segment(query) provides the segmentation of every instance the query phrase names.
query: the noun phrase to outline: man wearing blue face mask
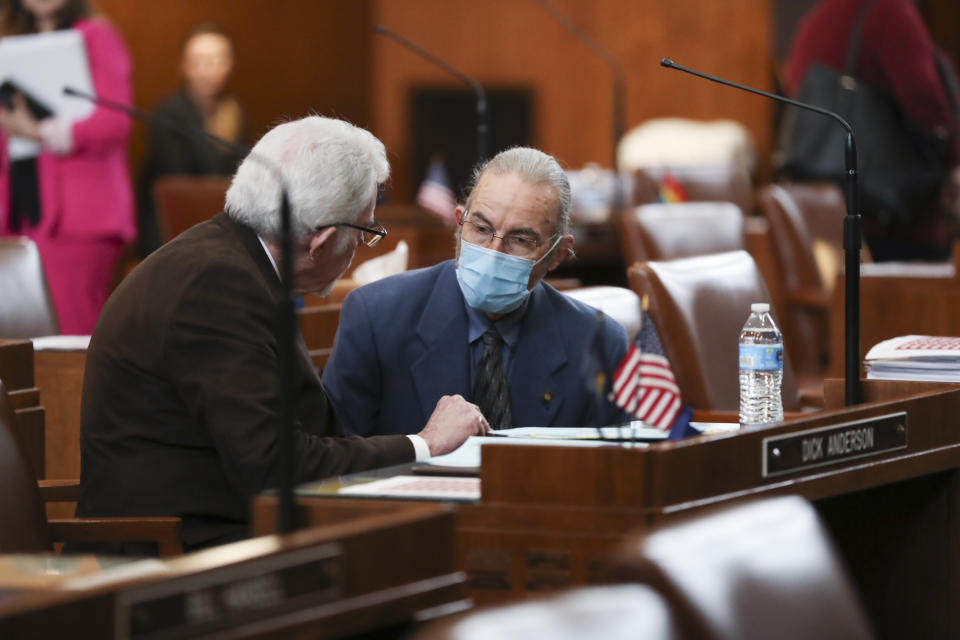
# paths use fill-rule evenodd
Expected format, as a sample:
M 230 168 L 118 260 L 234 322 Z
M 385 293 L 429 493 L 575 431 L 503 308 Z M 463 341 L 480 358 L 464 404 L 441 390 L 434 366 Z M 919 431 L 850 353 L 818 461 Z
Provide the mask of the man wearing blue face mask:
M 441 396 L 458 393 L 478 405 L 494 429 L 521 426 L 597 426 L 618 423 L 623 415 L 609 403 L 598 403 L 584 376 L 583 359 L 600 355 L 607 372 L 613 372 L 629 346 L 624 328 L 590 307 L 566 297 L 541 281 L 572 252 L 573 236 L 569 234 L 570 188 L 564 171 L 552 157 L 532 148 L 515 148 L 502 152 L 476 171 L 467 204 L 458 208 L 457 259 L 375 282 L 349 294 L 342 307 L 340 325 L 332 353 L 323 373 L 323 384 L 346 430 L 357 435 L 415 433 Z

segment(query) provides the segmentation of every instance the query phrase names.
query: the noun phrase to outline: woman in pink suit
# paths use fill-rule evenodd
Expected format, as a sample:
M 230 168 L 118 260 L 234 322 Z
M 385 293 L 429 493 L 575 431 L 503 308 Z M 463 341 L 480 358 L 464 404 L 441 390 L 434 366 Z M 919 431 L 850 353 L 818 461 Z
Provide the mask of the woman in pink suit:
M 90 334 L 107 295 L 120 249 L 135 238 L 133 199 L 127 163 L 127 145 L 132 123 L 124 115 L 98 107 L 83 120 L 73 122 L 53 117 L 38 121 L 31 114 L 21 96 L 15 96 L 12 110 L 0 106 L 0 235 L 27 235 L 37 242 L 62 334 Z M 3 35 L 38 33 L 70 28 L 83 36 L 94 92 L 100 97 L 125 103 L 132 101 L 131 58 L 119 34 L 103 20 L 91 17 L 86 0 L 7 0 L 2 23 Z M 41 143 L 41 153 L 34 159 L 10 161 L 7 146 L 7 136 L 21 136 Z

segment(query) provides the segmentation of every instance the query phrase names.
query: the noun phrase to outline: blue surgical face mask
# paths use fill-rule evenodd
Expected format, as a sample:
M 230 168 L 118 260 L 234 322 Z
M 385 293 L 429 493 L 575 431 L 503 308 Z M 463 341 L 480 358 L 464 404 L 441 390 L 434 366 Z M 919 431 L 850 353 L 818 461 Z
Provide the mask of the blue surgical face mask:
M 462 240 L 456 272 L 458 283 L 468 305 L 483 312 L 500 314 L 509 312 L 519 307 L 530 293 L 527 287 L 533 267 L 550 254 L 561 238 L 557 239 L 551 247 L 539 260 L 521 258 L 482 247 Z

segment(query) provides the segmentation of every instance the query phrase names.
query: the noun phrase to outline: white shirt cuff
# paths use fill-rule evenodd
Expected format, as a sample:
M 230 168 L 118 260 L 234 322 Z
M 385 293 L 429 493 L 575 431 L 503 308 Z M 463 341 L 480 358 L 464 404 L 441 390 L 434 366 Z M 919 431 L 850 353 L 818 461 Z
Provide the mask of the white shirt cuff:
M 431 457 L 430 449 L 426 441 L 421 436 L 413 434 L 408 434 L 407 436 L 413 444 L 415 450 L 416 462 L 425 461 Z
M 44 148 L 58 155 L 65 155 L 70 153 L 73 147 L 72 128 L 72 121 L 62 118 L 51 117 L 43 120 L 39 123 L 39 129 L 41 137 L 41 143 Z

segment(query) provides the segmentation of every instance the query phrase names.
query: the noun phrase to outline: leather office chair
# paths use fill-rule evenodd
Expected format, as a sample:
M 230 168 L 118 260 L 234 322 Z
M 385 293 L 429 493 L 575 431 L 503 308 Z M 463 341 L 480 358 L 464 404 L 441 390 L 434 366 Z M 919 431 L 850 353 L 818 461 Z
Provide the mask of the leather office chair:
M 687 636 L 681 634 L 674 616 L 663 597 L 645 585 L 622 585 L 586 587 L 569 591 L 553 597 L 491 608 L 431 624 L 423 628 L 414 636 L 414 640 L 486 640 L 490 638 L 526 640 L 577 640 L 590 637 L 607 640 L 681 640 Z
M 180 519 L 171 517 L 147 518 L 72 518 L 47 520 L 44 510 L 44 501 L 77 501 L 79 485 L 77 481 L 41 481 L 39 485 L 24 455 L 15 427 L 16 418 L 5 387 L 0 380 L 0 515 L 0 553 L 33 552 L 49 552 L 53 550 L 53 542 L 156 541 L 161 557 L 182 554 L 180 539 Z
M 645 204 L 625 212 L 618 220 L 618 229 L 622 253 L 627 264 L 641 261 L 660 260 L 737 250 L 745 248 L 743 214 L 737 206 L 728 202 L 687 202 L 667 204 Z
M 863 640 L 874 637 L 864 611 L 814 507 L 799 496 L 785 496 L 736 504 L 658 529 L 635 542 L 627 543 L 619 571 L 623 580 L 647 582 L 668 600 L 684 632 L 691 637 L 715 640 L 835 640 Z
M 752 257 L 744 250 L 658 262 L 637 263 L 628 270 L 629 285 L 640 296 L 649 295 L 648 315 L 655 324 L 666 355 L 671 364 L 684 402 L 697 410 L 715 412 L 733 412 L 731 420 L 739 409 L 738 336 L 749 314 L 751 302 L 771 302 L 767 288 Z M 800 397 L 793 374 L 789 353 L 786 347 L 782 388 L 784 411 L 795 411 L 801 408 Z
M 658 195 L 660 183 L 667 174 L 673 177 L 683 189 L 688 201 L 729 202 L 736 204 L 747 215 L 751 214 L 754 205 L 752 184 L 750 176 L 743 168 L 732 164 L 723 165 L 705 165 L 648 167 L 635 171 L 633 177 L 633 203 L 640 204 L 655 202 Z
M 231 177 L 171 175 L 158 178 L 153 184 L 152 191 L 163 242 L 167 242 L 191 227 L 210 218 L 223 210 L 226 192 L 231 182 Z
M 40 256 L 34 242 L 26 237 L 0 238 L 0 338 L 28 338 L 59 334 L 59 329 L 54 308 L 49 293 Z
M 757 197 L 759 208 L 768 222 L 781 277 L 784 300 L 785 337 L 795 355 L 794 365 L 802 386 L 821 385 L 830 354 L 827 316 L 831 291 L 843 263 L 842 233 L 845 204 L 843 193 L 838 186 L 829 182 L 771 184 L 760 190 Z
M 605 286 L 590 286 L 564 290 L 563 294 L 598 309 L 624 327 L 627 334 L 628 339 L 632 341 L 640 329 L 641 321 L 641 309 L 639 297 L 631 290 L 623 287 Z

